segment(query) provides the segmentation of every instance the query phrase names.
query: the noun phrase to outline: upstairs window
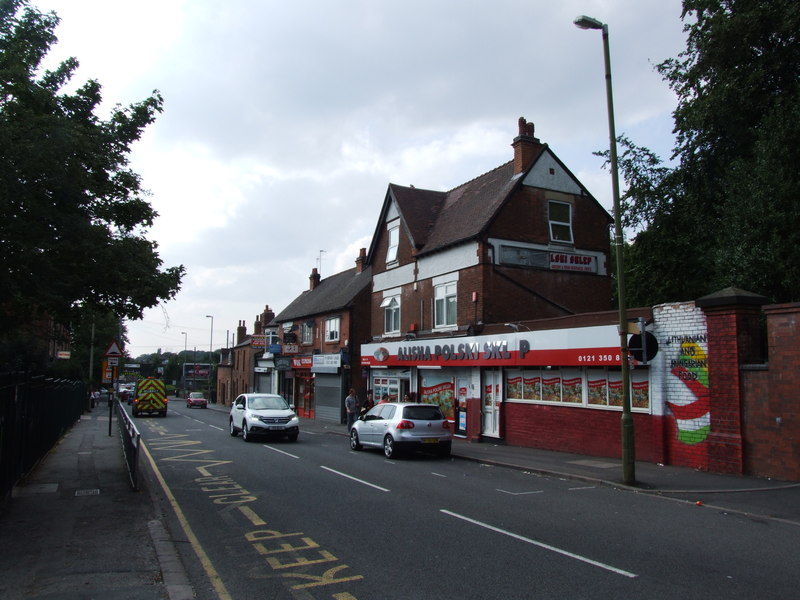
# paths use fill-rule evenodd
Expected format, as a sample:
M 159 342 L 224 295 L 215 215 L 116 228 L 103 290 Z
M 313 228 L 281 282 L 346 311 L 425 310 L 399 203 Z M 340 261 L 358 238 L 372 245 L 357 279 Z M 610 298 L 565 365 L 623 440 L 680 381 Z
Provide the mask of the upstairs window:
M 307 321 L 302 324 L 301 333 L 301 343 L 305 345 L 309 345 L 313 343 L 313 335 L 314 321 Z
M 386 297 L 381 304 L 381 306 L 384 310 L 384 333 L 389 334 L 400 333 L 400 305 L 398 296 L 392 296 L 390 297 Z
M 340 337 L 340 317 L 331 317 L 326 320 L 325 337 L 325 342 L 335 342 L 339 341 Z
M 386 264 L 397 261 L 397 254 L 399 243 L 399 225 L 394 223 L 388 230 L 389 237 L 387 254 L 386 257 Z
M 434 305 L 434 323 L 435 327 L 448 327 L 456 325 L 456 310 L 457 306 L 456 287 L 456 282 L 435 286 Z
M 566 243 L 573 243 L 571 212 L 572 208 L 571 205 L 563 202 L 549 201 L 549 217 L 550 237 L 552 241 Z

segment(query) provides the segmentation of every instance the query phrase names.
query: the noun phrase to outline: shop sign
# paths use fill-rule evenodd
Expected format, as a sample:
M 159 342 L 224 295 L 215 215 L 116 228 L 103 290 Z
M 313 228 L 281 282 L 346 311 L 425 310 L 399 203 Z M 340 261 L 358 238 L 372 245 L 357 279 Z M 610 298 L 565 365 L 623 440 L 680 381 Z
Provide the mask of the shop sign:
M 251 347 L 255 349 L 262 349 L 266 347 L 266 341 L 267 335 L 251 335 Z
M 298 369 L 309 369 L 313 366 L 313 361 L 311 356 L 305 356 L 301 357 L 292 358 L 292 367 Z
M 282 354 L 295 354 L 299 353 L 299 345 L 293 344 L 284 343 L 282 347 Z
M 275 366 L 278 371 L 292 371 L 292 359 L 285 357 L 275 357 Z
M 550 253 L 550 270 L 571 271 L 597 273 L 597 257 L 590 255 L 586 255 L 566 253 Z
M 341 365 L 341 354 L 321 354 L 313 356 L 312 372 L 323 373 L 337 373 L 338 369 Z
M 449 338 L 361 345 L 361 365 L 372 367 L 453 366 L 545 366 L 550 365 L 579 366 L 620 366 L 619 336 L 615 325 L 513 333 L 487 336 L 464 337 L 457 340 Z

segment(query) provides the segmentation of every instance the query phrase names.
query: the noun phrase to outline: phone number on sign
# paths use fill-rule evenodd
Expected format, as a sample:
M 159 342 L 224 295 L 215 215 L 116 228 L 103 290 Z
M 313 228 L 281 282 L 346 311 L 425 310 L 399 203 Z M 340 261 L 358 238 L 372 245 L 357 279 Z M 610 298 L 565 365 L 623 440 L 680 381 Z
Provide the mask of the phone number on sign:
M 598 363 L 620 364 L 620 355 L 618 354 L 615 355 L 611 354 L 601 354 L 597 355 L 578 355 L 578 362 Z

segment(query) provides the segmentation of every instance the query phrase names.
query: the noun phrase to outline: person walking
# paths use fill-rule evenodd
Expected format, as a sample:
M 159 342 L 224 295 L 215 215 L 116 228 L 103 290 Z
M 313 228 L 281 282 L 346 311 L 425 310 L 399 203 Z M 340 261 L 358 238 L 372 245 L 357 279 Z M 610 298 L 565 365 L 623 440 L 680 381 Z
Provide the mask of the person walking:
M 360 410 L 359 415 L 363 415 L 367 412 L 374 407 L 373 392 L 369 389 L 366 394 L 366 398 Z
M 345 399 L 345 407 L 347 418 L 347 428 L 348 434 L 358 416 L 358 400 L 355 391 L 352 387 L 349 391 L 349 395 Z

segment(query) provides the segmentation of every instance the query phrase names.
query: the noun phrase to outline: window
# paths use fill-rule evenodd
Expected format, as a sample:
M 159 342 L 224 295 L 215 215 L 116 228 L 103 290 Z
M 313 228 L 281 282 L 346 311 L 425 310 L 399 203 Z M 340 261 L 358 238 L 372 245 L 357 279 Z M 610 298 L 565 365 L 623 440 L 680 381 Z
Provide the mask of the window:
M 386 297 L 381 304 L 381 306 L 384 310 L 384 333 L 400 333 L 400 305 L 398 296 L 392 296 L 390 297 Z
M 326 342 L 335 342 L 339 340 L 340 336 L 340 317 L 331 317 L 326 320 L 325 339 Z
M 388 229 L 389 237 L 388 248 L 386 258 L 386 263 L 388 264 L 397 260 L 397 254 L 399 242 L 399 227 L 396 223 Z
M 573 242 L 571 217 L 571 205 L 561 202 L 549 201 L 549 218 L 550 236 L 552 241 L 571 243 Z
M 313 335 L 314 321 L 307 321 L 302 324 L 301 333 L 301 342 L 305 345 L 309 345 L 313 343 Z
M 456 309 L 457 305 L 456 292 L 456 282 L 440 285 L 435 287 L 434 307 L 434 323 L 435 327 L 447 327 L 456 325 Z

